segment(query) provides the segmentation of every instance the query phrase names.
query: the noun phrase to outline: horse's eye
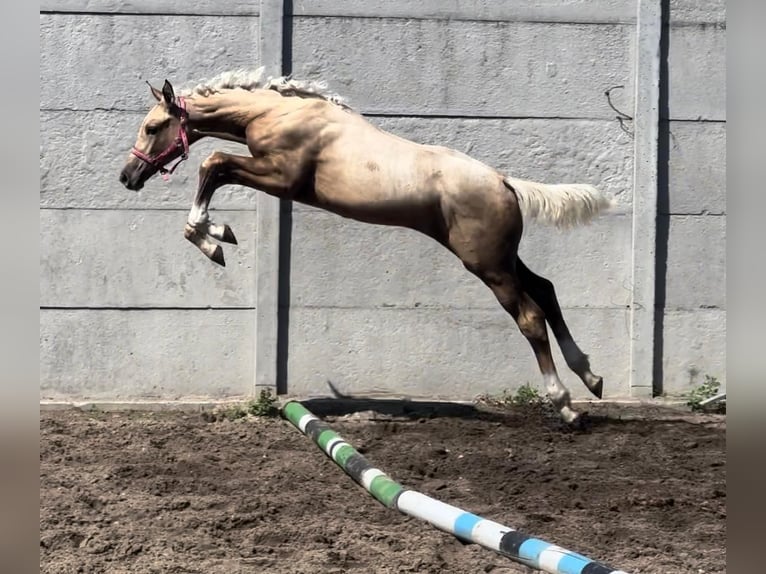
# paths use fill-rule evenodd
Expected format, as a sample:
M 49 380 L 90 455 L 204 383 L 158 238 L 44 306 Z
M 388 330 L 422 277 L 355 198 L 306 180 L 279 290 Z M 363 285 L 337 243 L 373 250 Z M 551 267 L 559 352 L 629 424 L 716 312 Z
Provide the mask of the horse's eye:
M 146 126 L 145 130 L 147 135 L 155 135 L 158 131 L 158 126 L 154 125 L 148 125 L 150 126 Z

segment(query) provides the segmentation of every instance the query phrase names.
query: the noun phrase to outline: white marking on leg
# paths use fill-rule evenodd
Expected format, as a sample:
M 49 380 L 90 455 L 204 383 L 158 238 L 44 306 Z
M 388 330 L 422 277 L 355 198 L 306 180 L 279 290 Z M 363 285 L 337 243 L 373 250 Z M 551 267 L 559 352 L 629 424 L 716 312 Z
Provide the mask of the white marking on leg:
M 552 374 L 548 374 L 544 375 L 544 383 L 549 397 L 554 404 L 558 407 L 561 402 L 567 401 L 569 394 L 567 389 L 560 380 L 556 373 Z
M 198 205 L 194 204 L 191 209 L 187 220 L 190 225 L 198 229 L 204 225 L 208 220 L 208 215 L 207 211 Z
M 570 394 L 568 390 L 560 380 L 556 373 L 544 375 L 544 379 L 546 390 L 551 401 L 554 406 L 559 412 L 565 422 L 570 423 L 578 416 L 577 412 L 571 409 Z

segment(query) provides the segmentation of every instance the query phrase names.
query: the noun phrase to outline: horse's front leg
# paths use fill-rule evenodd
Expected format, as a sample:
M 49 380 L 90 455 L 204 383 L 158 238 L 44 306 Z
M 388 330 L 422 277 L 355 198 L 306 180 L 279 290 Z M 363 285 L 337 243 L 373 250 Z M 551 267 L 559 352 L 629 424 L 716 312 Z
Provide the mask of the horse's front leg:
M 185 227 L 185 236 L 213 261 L 221 265 L 225 265 L 222 248 L 209 238 L 236 244 L 236 239 L 229 225 L 217 225 L 209 220 L 208 207 L 214 191 L 225 184 L 235 184 L 247 186 L 280 197 L 284 197 L 286 190 L 290 189 L 289 182 L 294 181 L 294 174 L 284 165 L 280 166 L 272 156 L 258 158 L 234 155 L 223 152 L 215 151 L 201 163 L 199 174 L 199 187 Z
M 236 238 L 230 227 L 226 224 L 220 225 L 216 224 L 210 220 L 208 210 L 211 199 L 216 189 L 231 182 L 230 172 L 227 168 L 227 155 L 220 152 L 214 152 L 202 162 L 199 171 L 198 189 L 188 217 L 184 232 L 185 237 L 202 251 L 209 259 L 225 267 L 225 262 L 221 246 L 213 242 L 210 238 L 233 244 L 238 244 Z

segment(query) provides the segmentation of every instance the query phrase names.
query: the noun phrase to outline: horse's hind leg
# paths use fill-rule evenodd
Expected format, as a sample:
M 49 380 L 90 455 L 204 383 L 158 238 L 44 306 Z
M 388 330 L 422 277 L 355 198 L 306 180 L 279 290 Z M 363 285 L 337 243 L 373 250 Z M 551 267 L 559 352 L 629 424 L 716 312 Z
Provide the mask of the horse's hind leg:
M 552 403 L 566 423 L 577 424 L 581 415 L 571 408 L 570 393 L 560 380 L 554 363 L 548 337 L 544 311 L 524 289 L 522 284 L 515 272 L 512 263 L 506 263 L 502 268 L 493 270 L 471 270 L 490 287 L 502 306 L 515 320 L 521 332 L 529 342 L 533 350 L 545 382 L 546 390 Z
M 570 369 L 580 377 L 588 389 L 598 398 L 602 398 L 603 378 L 595 375 L 591 371 L 588 357 L 576 344 L 564 320 L 553 284 L 548 280 L 533 273 L 521 260 L 517 258 L 516 269 L 523 288 L 543 311 L 560 347 L 565 360 Z

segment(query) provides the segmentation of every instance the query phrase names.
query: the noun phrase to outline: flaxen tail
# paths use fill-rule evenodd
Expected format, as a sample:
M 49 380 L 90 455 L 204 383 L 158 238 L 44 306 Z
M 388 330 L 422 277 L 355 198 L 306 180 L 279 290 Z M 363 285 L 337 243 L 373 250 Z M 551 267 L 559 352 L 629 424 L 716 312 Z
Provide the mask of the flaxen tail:
M 612 207 L 614 203 L 610 197 L 590 185 L 584 184 L 555 184 L 549 185 L 506 177 L 504 181 L 505 185 L 516 193 L 524 220 L 534 219 L 561 228 L 565 228 L 585 224 L 596 216 Z

